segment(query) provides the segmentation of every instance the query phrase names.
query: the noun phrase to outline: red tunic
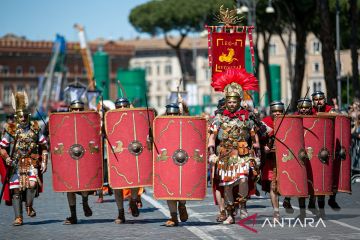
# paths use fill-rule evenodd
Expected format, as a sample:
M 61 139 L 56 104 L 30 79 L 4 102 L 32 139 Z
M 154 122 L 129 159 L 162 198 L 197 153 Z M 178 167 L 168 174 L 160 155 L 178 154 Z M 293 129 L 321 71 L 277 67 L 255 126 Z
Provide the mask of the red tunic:
M 325 111 L 323 112 L 330 112 L 333 108 L 333 107 L 327 104 L 325 104 Z M 314 114 L 318 113 L 318 109 L 314 107 L 312 107 L 312 113 Z
M 6 173 L 6 172 L 8 169 L 8 168 L 5 164 L 5 163 L 1 157 L 0 158 L 0 167 L 1 183 L 4 184 Z M 9 206 L 12 204 L 10 194 L 9 183 L 7 183 L 5 187 L 3 196 L 3 200 L 5 200 L 6 205 L 10 205 Z

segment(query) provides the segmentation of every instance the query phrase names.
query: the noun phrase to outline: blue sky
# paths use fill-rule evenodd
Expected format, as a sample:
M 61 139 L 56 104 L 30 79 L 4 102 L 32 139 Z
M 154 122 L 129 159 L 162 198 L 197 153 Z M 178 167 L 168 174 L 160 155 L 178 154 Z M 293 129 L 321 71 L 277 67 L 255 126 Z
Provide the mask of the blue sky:
M 0 0 L 0 37 L 8 33 L 13 33 L 17 35 L 24 36 L 30 40 L 54 40 L 57 32 L 62 35 L 69 41 L 78 41 L 77 31 L 73 28 L 74 23 L 79 23 L 85 27 L 88 40 L 92 40 L 101 37 L 107 39 L 117 40 L 121 37 L 125 39 L 134 38 L 137 36 L 148 36 L 146 35 L 140 35 L 131 25 L 128 20 L 131 9 L 138 5 L 148 2 L 150 0 Z

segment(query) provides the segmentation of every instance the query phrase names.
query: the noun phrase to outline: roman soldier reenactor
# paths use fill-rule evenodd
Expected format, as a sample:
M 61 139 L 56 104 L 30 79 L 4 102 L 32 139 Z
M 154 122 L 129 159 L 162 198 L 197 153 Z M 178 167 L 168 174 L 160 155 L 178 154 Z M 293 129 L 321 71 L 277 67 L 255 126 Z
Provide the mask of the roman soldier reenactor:
M 64 222 L 64 226 L 65 225 L 77 224 L 76 203 L 76 194 L 78 194 L 82 196 L 82 201 L 83 209 L 85 217 L 89 217 L 92 216 L 92 211 L 88 203 L 88 196 L 92 193 L 89 191 L 82 191 L 80 192 L 67 192 L 67 197 L 70 210 L 71 214 L 71 216 L 67 218 Z M 85 106 L 83 102 L 79 100 L 75 100 L 70 103 L 69 110 L 71 112 L 75 112 L 84 111 Z
M 223 224 L 235 224 L 234 211 L 233 187 L 238 186 L 238 196 L 236 200 L 239 204 L 240 208 L 240 218 L 247 218 L 246 203 L 249 191 L 248 186 L 248 177 L 250 169 L 250 159 L 254 159 L 253 145 L 257 137 L 254 128 L 254 121 L 249 118 L 249 112 L 241 107 L 241 101 L 243 97 L 243 91 L 252 90 L 258 90 L 258 81 L 253 75 L 248 73 L 243 69 L 229 69 L 224 72 L 213 75 L 212 87 L 217 91 L 223 91 L 226 98 L 226 108 L 222 115 L 217 115 L 214 120 L 212 127 L 214 130 L 209 139 L 209 161 L 216 164 L 217 174 L 219 176 L 220 186 L 224 186 L 226 211 L 228 216 Z M 215 148 L 215 142 L 217 138 L 220 142 L 216 150 Z
M 216 165 L 212 164 L 211 172 L 212 182 L 212 191 L 213 189 L 214 200 L 215 204 L 219 206 L 219 213 L 216 219 L 217 222 L 222 222 L 226 220 L 227 218 L 224 202 L 224 186 L 220 186 L 219 183 L 220 183 L 219 178 L 216 174 L 217 174 L 216 168 Z M 225 108 L 226 98 L 222 98 L 218 101 L 217 110 L 215 110 L 215 117 L 214 115 L 215 119 L 217 115 L 222 115 Z M 208 147 L 209 153 L 213 151 L 213 149 L 217 149 L 216 148 L 219 143 L 219 140 L 217 139 L 216 138 L 215 145 L 209 145 Z M 215 129 L 212 128 L 213 124 L 210 124 L 209 130 L 209 134 L 213 134 L 213 133 Z M 213 123 L 213 118 L 212 121 Z
M 308 98 L 301 98 L 298 100 L 298 104 L 297 106 L 299 115 L 314 115 L 313 110 L 312 101 Z M 324 203 L 325 196 L 323 195 L 319 195 L 318 197 L 317 195 L 319 210 L 319 215 L 323 217 L 325 214 L 324 205 L 325 207 L 325 201 Z M 311 194 L 310 193 L 309 198 L 308 208 L 313 214 L 317 214 L 316 208 L 315 205 L 316 196 Z M 299 200 L 300 216 L 299 216 L 302 220 L 306 217 L 305 204 L 305 198 L 300 196 Z M 307 171 L 312 171 L 311 169 L 307 168 Z M 320 108 L 318 105 L 318 109 Z
M 184 200 L 167 200 L 167 205 L 168 205 L 171 217 L 165 224 L 165 226 L 170 227 L 178 226 L 178 214 L 179 212 L 180 221 L 185 223 L 188 219 L 188 213 L 186 207 L 186 201 Z M 187 111 L 183 114 L 181 113 L 180 108 L 178 104 L 173 103 L 171 104 L 166 105 L 166 110 L 165 114 L 168 116 L 173 116 L 188 115 L 187 109 L 189 109 L 183 103 L 183 109 Z
M 124 190 L 126 191 L 130 191 L 130 195 L 129 206 L 133 217 L 138 217 L 140 213 L 138 207 L 139 207 L 138 202 L 139 196 L 138 198 L 139 189 L 137 186 L 136 188 L 124 189 L 114 189 L 114 192 L 116 204 L 118 208 L 118 216 L 116 220 L 115 218 L 115 223 L 117 224 L 121 224 L 125 222 L 125 218 L 124 205 L 123 203 L 124 199 Z M 115 102 L 115 107 L 116 109 L 129 108 L 131 107 L 129 100 L 126 98 L 118 98 Z
M 335 108 L 326 103 L 326 99 L 325 94 L 321 91 L 317 91 L 312 94 L 312 96 L 313 106 L 312 111 L 315 115 L 316 114 L 320 112 L 332 113 L 336 113 L 337 112 Z M 337 202 L 336 201 L 336 190 L 335 188 L 334 193 L 334 194 L 329 196 L 328 204 L 332 209 L 338 211 L 341 209 Z M 313 199 L 309 199 L 309 205 L 312 204 L 309 207 L 315 208 L 315 200 Z
M 312 110 L 312 103 L 310 99 L 308 98 L 300 98 L 297 102 L 297 112 L 294 114 L 301 115 L 313 115 Z
M 284 114 L 284 104 L 280 101 L 275 101 L 270 104 L 270 115 L 262 119 L 262 124 L 266 125 L 266 130 L 265 134 L 261 134 L 260 136 L 262 163 L 263 161 L 262 172 L 262 190 L 270 193 L 271 202 L 274 210 L 273 217 L 277 219 L 280 217 L 279 210 L 279 200 L 277 188 L 277 178 L 275 149 L 274 142 L 275 138 L 274 133 L 274 118 L 283 114 Z M 283 202 L 283 206 L 288 213 L 293 213 L 294 211 L 291 205 L 290 201 L 290 197 L 286 197 Z
M 39 194 L 39 189 L 42 185 L 42 175 L 47 169 L 48 151 L 46 138 L 41 133 L 41 129 L 38 122 L 30 120 L 30 114 L 28 110 L 28 98 L 26 92 L 18 92 L 12 96 L 12 105 L 15 112 L 16 124 L 8 124 L 3 137 L 0 143 L 0 151 L 2 159 L 4 159 L 8 167 L 7 172 L 8 179 L 5 179 L 5 183 L 9 182 L 15 216 L 14 226 L 19 226 L 23 224 L 22 201 L 25 201 L 27 215 L 34 218 L 37 214 L 33 208 L 33 200 Z M 6 150 L 10 145 L 10 150 Z
M 325 94 L 321 91 L 315 91 L 312 95 L 312 99 L 313 105 L 312 110 L 313 114 L 315 114 L 319 112 L 327 112 L 334 113 L 336 112 L 335 107 L 331 106 L 328 104 L 326 102 Z

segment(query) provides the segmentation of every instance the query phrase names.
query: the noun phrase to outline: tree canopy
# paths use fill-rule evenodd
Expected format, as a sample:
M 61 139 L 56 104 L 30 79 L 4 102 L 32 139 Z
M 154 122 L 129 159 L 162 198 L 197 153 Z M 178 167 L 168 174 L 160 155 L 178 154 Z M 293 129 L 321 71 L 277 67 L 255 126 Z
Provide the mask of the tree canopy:
M 211 22 L 215 15 L 216 10 L 218 10 L 221 4 L 228 6 L 234 3 L 232 1 L 228 0 L 221 2 L 214 0 L 198 0 L 194 1 L 184 0 L 153 0 L 151 1 L 136 7 L 130 12 L 129 20 L 136 30 L 143 33 L 147 33 L 153 36 L 156 35 L 163 35 L 167 44 L 174 49 L 179 60 L 183 77 L 186 77 L 186 73 L 184 61 L 181 52 L 181 45 L 185 37 L 191 32 L 198 32 L 204 30 L 204 25 Z M 168 36 L 171 31 L 175 31 L 179 33 L 180 37 L 177 43 L 169 41 Z
M 306 46 L 306 37 L 309 32 L 313 32 L 322 42 L 325 52 L 322 57 L 326 60 L 332 59 L 326 66 L 326 81 L 328 92 L 332 97 L 336 91 L 336 86 L 334 86 L 334 71 L 330 71 L 334 64 L 333 48 L 335 43 L 333 41 L 335 33 L 335 0 L 276 0 L 272 1 L 273 5 L 275 9 L 275 13 L 271 16 L 264 11 L 269 0 L 257 0 L 256 17 L 256 30 L 258 36 L 262 35 L 265 41 L 265 45 L 264 49 L 257 49 L 263 51 L 263 59 L 259 59 L 264 66 L 268 86 L 270 83 L 268 67 L 269 63 L 268 47 L 272 35 L 295 34 L 296 40 L 296 48 L 294 64 L 291 63 L 290 46 L 293 43 L 283 41 L 284 46 L 287 50 L 289 61 L 288 65 L 289 69 L 289 76 L 291 84 L 292 96 L 291 105 L 294 106 L 301 93 L 301 88 L 304 77 Z M 181 45 L 185 37 L 191 32 L 198 32 L 204 30 L 204 25 L 217 25 L 215 22 L 215 16 L 218 12 L 221 5 L 227 8 L 231 8 L 238 2 L 234 0 L 198 0 L 194 1 L 188 0 L 153 0 L 136 7 L 131 11 L 129 18 L 130 22 L 137 31 L 153 35 L 163 35 L 167 44 L 175 50 L 180 63 L 181 71 L 184 78 L 185 72 L 181 51 Z M 357 57 L 357 43 L 356 39 L 360 36 L 359 25 L 357 23 L 359 19 L 358 7 L 360 0 L 339 0 L 342 14 L 340 14 L 342 43 L 342 48 L 352 48 L 353 67 L 356 71 L 357 61 L 353 60 Z M 168 40 L 169 33 L 175 31 L 180 35 L 178 42 L 174 43 Z M 358 72 L 354 71 L 354 81 L 358 84 Z M 324 26 L 334 29 L 323 30 Z M 269 97 L 272 89 L 268 88 Z M 324 10 L 325 8 L 326 12 L 318 12 Z
M 211 22 L 213 19 L 221 4 L 230 8 L 235 1 L 227 0 L 223 1 L 209 0 L 198 0 L 194 1 L 184 0 L 153 0 L 133 8 L 129 16 L 130 23 L 134 26 L 137 31 L 153 35 L 164 34 L 174 30 L 180 32 L 180 34 L 184 34 L 193 31 L 193 32 L 202 31 L 205 24 Z

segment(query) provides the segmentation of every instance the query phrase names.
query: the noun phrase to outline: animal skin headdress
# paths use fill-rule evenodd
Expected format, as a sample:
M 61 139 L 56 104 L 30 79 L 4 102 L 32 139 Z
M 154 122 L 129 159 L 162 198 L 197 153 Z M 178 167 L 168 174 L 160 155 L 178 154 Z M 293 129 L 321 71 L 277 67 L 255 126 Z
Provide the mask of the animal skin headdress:
M 26 93 L 27 92 L 17 92 L 14 97 L 14 94 L 12 94 L 12 106 L 14 110 L 16 113 L 21 112 L 27 112 L 28 104 L 28 97 Z
M 243 91 L 253 90 L 258 91 L 259 89 L 258 81 L 253 74 L 247 73 L 245 69 L 228 69 L 224 72 L 218 73 L 214 75 L 211 85 L 215 91 L 221 92 L 223 91 L 226 97 L 238 97 L 243 98 Z

